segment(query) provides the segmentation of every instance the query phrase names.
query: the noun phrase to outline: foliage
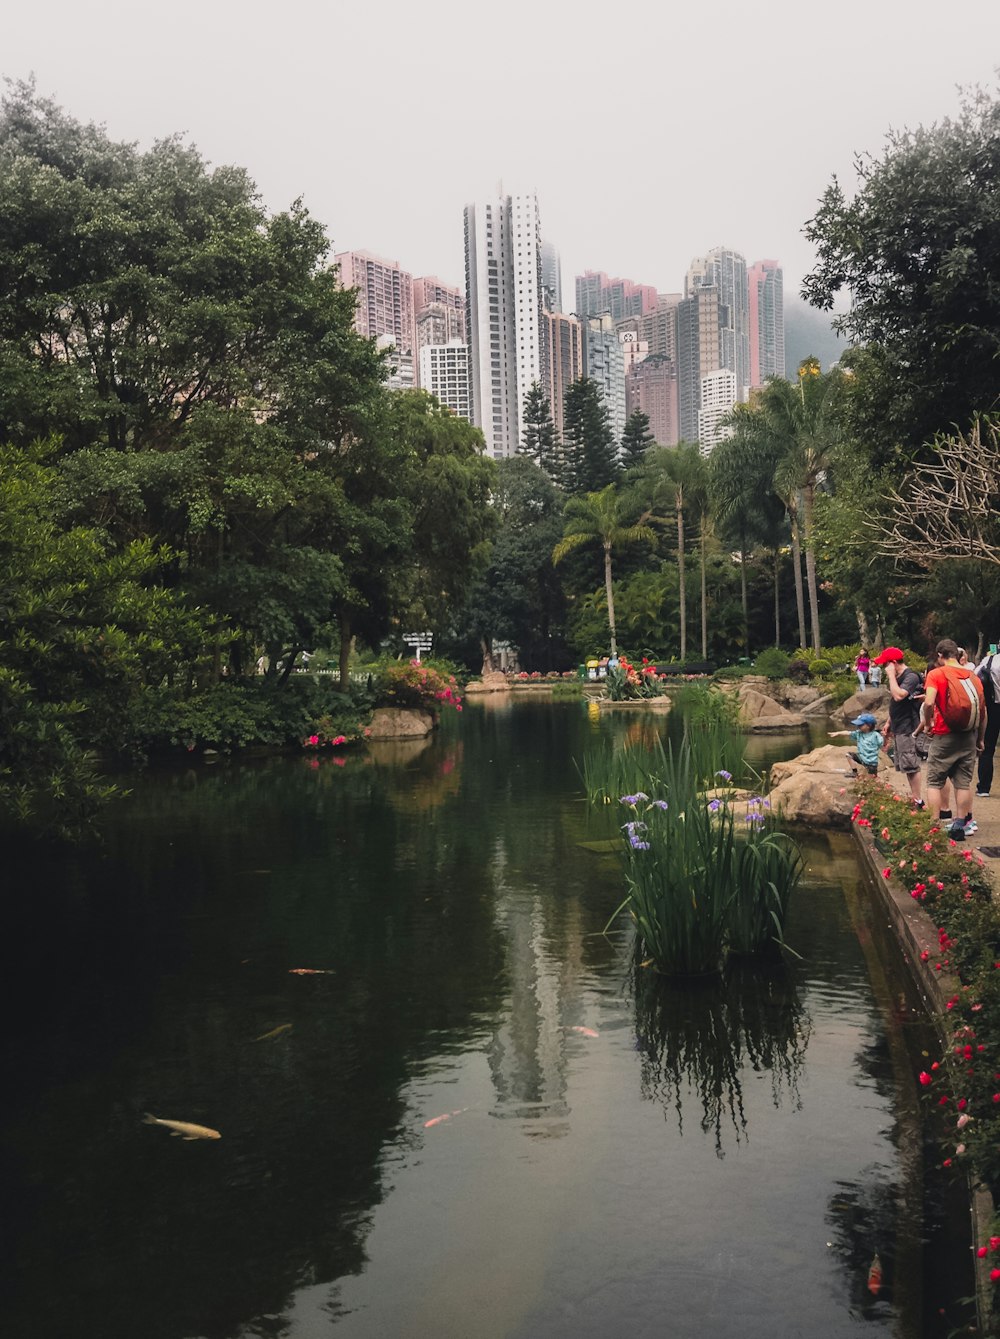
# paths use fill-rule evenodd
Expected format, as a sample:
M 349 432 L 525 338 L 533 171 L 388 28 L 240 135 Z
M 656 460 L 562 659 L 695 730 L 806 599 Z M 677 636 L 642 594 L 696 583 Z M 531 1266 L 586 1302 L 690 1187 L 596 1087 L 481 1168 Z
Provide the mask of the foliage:
M 388 663 L 380 673 L 376 689 L 375 704 L 381 707 L 417 709 L 436 715 L 447 706 L 462 711 L 461 698 L 455 676 L 438 670 L 431 662 L 411 660 L 404 663 Z
M 523 439 L 518 447 L 518 454 L 522 455 L 547 472 L 554 479 L 558 471 L 558 457 L 555 426 L 552 418 L 550 402 L 537 380 L 529 387 L 522 410 Z
M 809 664 L 808 669 L 810 675 L 814 677 L 828 677 L 832 672 L 832 666 L 830 661 L 822 657 L 818 657 Z
M 621 458 L 623 468 L 627 470 L 641 465 L 648 449 L 655 444 L 655 438 L 651 431 L 649 416 L 640 409 L 634 409 L 626 421 L 621 442 Z
M 609 412 L 600 387 L 591 378 L 583 377 L 569 386 L 565 395 L 563 421 L 563 476 L 559 482 L 564 491 L 571 494 L 597 493 L 618 480 L 620 472 L 616 456 L 616 446 L 610 425 Z
M 738 733 L 740 706 L 738 694 L 721 691 L 710 683 L 685 683 L 675 699 L 675 705 L 682 710 L 685 723 L 700 734 L 706 731 L 712 736 L 707 746 L 717 764 L 731 771 L 737 771 L 737 748 L 741 759 L 743 736 Z
M 663 695 L 664 690 L 657 676 L 656 666 L 643 657 L 641 666 L 637 667 L 626 658 L 624 654 L 619 654 L 619 666 L 608 668 L 605 682 L 608 695 L 612 701 L 625 701 L 655 698 Z
M 754 665 L 754 672 L 775 680 L 787 677 L 789 662 L 789 656 L 778 647 L 769 647 L 762 651 L 756 658 Z
M 794 683 L 803 684 L 808 683 L 812 669 L 809 661 L 803 657 L 789 660 L 786 671 L 787 677 Z
M 172 673 L 183 679 L 190 675 L 206 632 L 200 614 L 154 583 L 172 554 L 155 551 L 149 540 L 138 540 L 116 551 L 102 530 L 80 526 L 61 531 L 52 520 L 53 445 L 24 448 L 0 447 L 0 759 L 0 811 L 35 830 L 65 836 L 79 836 L 114 789 L 99 782 L 89 750 L 119 751 L 131 744 L 127 721 L 147 688 Z
M 996 1196 L 1000 1190 L 1000 1102 L 996 1097 L 1000 1055 L 1000 911 L 993 902 L 992 883 L 980 854 L 950 839 L 945 829 L 912 812 L 907 797 L 900 797 L 881 781 L 866 778 L 859 781 L 853 819 L 860 828 L 869 829 L 884 860 L 883 877 L 900 881 L 915 901 L 928 909 L 937 932 L 937 948 L 920 953 L 937 970 L 957 973 L 961 986 L 947 1004 L 947 1041 L 940 1059 L 918 1077 L 926 1098 L 933 1104 L 941 1121 L 940 1137 L 945 1146 L 944 1167 L 972 1168 Z
M 677 749 L 668 744 L 658 767 L 655 788 L 621 796 L 621 802 L 633 816 L 623 825 L 628 863 L 629 894 L 625 902 L 638 928 L 642 951 L 652 957 L 658 970 L 666 975 L 685 976 L 718 972 L 727 953 L 755 953 L 780 940 L 787 903 L 803 868 L 798 849 L 787 836 L 774 830 L 766 799 L 752 796 L 738 831 L 735 812 L 724 793 L 706 797 L 688 739 Z
M 975 412 L 989 410 L 996 404 L 996 362 L 1000 332 L 1000 294 L 994 281 L 1000 260 L 1000 101 L 982 90 L 964 96 L 958 116 L 927 128 L 889 132 L 881 157 L 863 155 L 856 161 L 861 186 L 850 201 L 835 178 L 824 193 L 805 233 L 817 247 L 817 266 L 804 282 L 804 294 L 813 305 L 830 311 L 839 292 L 850 292 L 850 307 L 834 324 L 856 343 L 867 347 L 850 355 L 858 386 L 849 410 L 853 433 L 866 445 L 876 468 L 890 463 L 898 450 L 908 457 L 938 433 L 968 426 Z

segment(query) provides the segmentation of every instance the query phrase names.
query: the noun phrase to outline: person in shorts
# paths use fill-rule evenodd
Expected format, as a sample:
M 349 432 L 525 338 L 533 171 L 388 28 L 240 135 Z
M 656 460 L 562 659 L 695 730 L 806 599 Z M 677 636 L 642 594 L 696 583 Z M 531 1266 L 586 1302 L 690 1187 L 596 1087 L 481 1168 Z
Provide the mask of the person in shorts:
M 931 736 L 927 762 L 927 801 L 932 819 L 936 822 L 940 814 L 942 786 L 950 779 L 955 789 L 954 819 L 949 832 L 953 840 L 960 840 L 975 833 L 978 829 L 972 816 L 972 782 L 977 760 L 983 748 L 986 720 L 985 702 L 981 682 L 968 668 L 959 665 L 957 644 L 952 639 L 943 639 L 937 643 L 933 666 L 926 675 L 922 719 Z M 955 732 L 950 729 L 939 708 L 939 703 L 958 679 L 972 679 L 979 698 L 979 728 Z
M 863 712 L 850 723 L 857 728 L 851 731 L 843 731 L 831 732 L 830 737 L 849 735 L 855 740 L 856 749 L 846 754 L 852 771 L 856 776 L 858 765 L 863 766 L 871 777 L 878 775 L 879 752 L 883 744 L 883 736 L 878 730 L 875 716 L 871 713 Z
M 903 652 L 900 648 L 889 646 L 873 662 L 873 666 L 884 667 L 890 696 L 888 721 L 884 731 L 886 750 L 892 744 L 895 770 L 905 776 L 911 793 L 911 800 L 917 809 L 924 809 L 925 803 L 921 796 L 921 775 L 922 759 L 914 733 L 919 727 L 923 685 L 921 676 L 905 664 Z

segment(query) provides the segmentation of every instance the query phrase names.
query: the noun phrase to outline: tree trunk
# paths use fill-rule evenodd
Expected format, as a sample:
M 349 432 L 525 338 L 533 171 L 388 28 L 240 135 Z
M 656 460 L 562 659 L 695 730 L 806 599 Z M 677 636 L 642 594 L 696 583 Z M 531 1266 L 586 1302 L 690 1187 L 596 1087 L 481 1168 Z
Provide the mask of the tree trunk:
M 349 669 L 352 639 L 350 619 L 346 616 L 342 616 L 340 620 L 339 688 L 340 692 L 345 694 L 349 693 Z
M 744 648 L 748 653 L 749 645 L 749 621 L 748 598 L 748 586 L 746 574 L 747 554 L 745 547 L 741 547 L 740 556 L 741 604 L 743 621 L 744 641 Z
M 780 550 L 776 548 L 774 554 L 774 614 L 775 646 L 780 646 Z
M 677 509 L 679 591 L 680 647 L 680 660 L 682 664 L 686 659 L 687 652 L 686 645 L 686 596 L 683 505 L 679 504 Z
M 792 541 L 792 554 L 799 635 L 798 645 L 804 649 L 807 647 L 806 633 L 805 612 L 801 565 L 801 549 L 797 514 L 793 510 L 790 514 Z
M 494 672 L 494 664 L 492 654 L 490 641 L 485 637 L 481 637 L 480 641 L 483 655 L 481 674 L 483 675 Z
M 803 490 L 804 530 L 807 587 L 810 609 L 810 615 L 813 650 L 818 656 L 820 649 L 820 638 L 815 556 L 813 537 L 813 523 L 814 487 L 810 484 Z
M 703 662 L 708 660 L 707 643 L 707 590 L 706 567 L 706 527 L 703 519 L 700 538 L 701 550 L 700 558 L 701 562 L 701 649 Z
M 611 656 L 617 658 L 616 630 L 612 580 L 611 547 L 606 542 L 604 549 L 605 580 L 610 638 Z

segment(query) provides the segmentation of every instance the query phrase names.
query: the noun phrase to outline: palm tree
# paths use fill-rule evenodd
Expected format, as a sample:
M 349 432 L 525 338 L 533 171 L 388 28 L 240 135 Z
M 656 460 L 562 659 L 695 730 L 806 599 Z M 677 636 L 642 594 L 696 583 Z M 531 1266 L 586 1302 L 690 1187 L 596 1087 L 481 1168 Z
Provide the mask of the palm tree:
M 626 524 L 624 518 L 627 514 L 628 500 L 611 483 L 599 491 L 572 497 L 567 501 L 565 510 L 566 524 L 564 535 L 552 552 L 552 562 L 557 564 L 572 551 L 588 543 L 599 543 L 603 549 L 606 597 L 612 656 L 617 656 L 616 629 L 612 580 L 612 551 L 623 544 L 655 540 L 654 532 L 648 525 L 636 523 Z
M 638 490 L 645 495 L 646 505 L 642 520 L 665 524 L 671 511 L 676 525 L 679 585 L 680 659 L 685 660 L 687 652 L 686 565 L 685 540 L 685 524 L 700 505 L 707 488 L 706 462 L 696 444 L 682 443 L 675 447 L 651 448 L 637 483 Z

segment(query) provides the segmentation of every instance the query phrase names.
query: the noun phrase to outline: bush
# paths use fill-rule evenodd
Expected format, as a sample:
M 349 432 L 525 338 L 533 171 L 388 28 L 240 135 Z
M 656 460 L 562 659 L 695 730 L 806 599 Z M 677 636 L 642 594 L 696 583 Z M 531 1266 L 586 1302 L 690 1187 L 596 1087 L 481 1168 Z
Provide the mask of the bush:
M 778 647 L 770 647 L 761 652 L 757 657 L 754 666 L 755 672 L 759 675 L 763 675 L 771 679 L 780 679 L 787 676 L 789 663 L 789 656 Z
M 454 674 L 439 671 L 432 662 L 412 660 L 407 662 L 393 662 L 382 669 L 376 687 L 376 706 L 424 710 L 435 715 L 446 705 L 461 711 L 461 699 Z
M 748 676 L 754 675 L 756 671 L 752 665 L 730 665 L 717 670 L 713 677 L 717 681 L 730 681 L 739 680 Z
M 809 661 L 805 659 L 797 658 L 790 661 L 787 668 L 787 677 L 795 683 L 800 684 L 806 684 L 809 680 L 811 671 L 811 667 Z
M 810 674 L 815 677 L 828 677 L 832 672 L 832 666 L 829 660 L 819 657 L 813 661 L 809 667 Z

